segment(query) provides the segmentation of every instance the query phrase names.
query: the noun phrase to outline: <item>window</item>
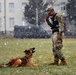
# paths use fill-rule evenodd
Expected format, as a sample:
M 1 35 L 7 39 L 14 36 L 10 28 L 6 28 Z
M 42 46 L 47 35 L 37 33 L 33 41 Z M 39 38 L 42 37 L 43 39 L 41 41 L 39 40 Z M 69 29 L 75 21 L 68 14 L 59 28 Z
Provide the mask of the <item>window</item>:
M 10 27 L 13 27 L 15 23 L 14 22 L 14 18 L 9 18 L 9 23 Z
M 14 3 L 9 3 L 9 11 L 10 13 L 14 13 L 15 11 L 14 7 Z
M 62 8 L 61 6 L 61 10 L 66 10 L 64 5 Z
M 0 19 L 0 26 L 1 28 L 2 22 L 1 17 Z
M 26 11 L 25 10 L 26 3 L 23 2 L 22 5 L 22 12 Z
M 0 4 L 0 13 L 1 11 L 1 2 Z

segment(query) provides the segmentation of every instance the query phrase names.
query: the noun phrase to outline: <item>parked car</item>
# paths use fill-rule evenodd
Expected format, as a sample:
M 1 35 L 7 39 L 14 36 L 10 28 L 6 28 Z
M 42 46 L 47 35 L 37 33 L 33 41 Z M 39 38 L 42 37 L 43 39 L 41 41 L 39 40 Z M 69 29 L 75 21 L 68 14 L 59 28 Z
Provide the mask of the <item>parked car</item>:
M 41 27 L 33 25 L 34 26 L 14 26 L 14 37 L 17 38 L 50 38 L 50 35 Z

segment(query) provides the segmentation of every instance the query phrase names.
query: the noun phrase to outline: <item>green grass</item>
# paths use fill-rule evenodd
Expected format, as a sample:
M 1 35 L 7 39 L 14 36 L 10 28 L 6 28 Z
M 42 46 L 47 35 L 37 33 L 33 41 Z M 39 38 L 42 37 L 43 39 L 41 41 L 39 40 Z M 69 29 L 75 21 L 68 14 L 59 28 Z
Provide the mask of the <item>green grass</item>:
M 4 40 L 0 40 L 0 64 L 7 63 L 11 58 L 16 57 L 20 57 L 24 56 L 23 50 L 24 51 L 26 49 L 31 48 L 29 47 L 34 47 L 36 48 L 36 52 L 34 54 L 32 59 L 35 61 L 33 62 L 39 64 L 39 66 L 37 67 L 20 67 L 16 68 L 10 67 L 4 68 L 0 68 L 0 75 L 76 75 L 76 39 L 64 39 L 64 46 L 62 50 L 65 56 L 66 60 L 68 64 L 67 66 L 55 66 L 49 65 L 51 66 L 47 65 L 51 62 L 53 62 L 52 46 L 51 39 L 2 39 Z

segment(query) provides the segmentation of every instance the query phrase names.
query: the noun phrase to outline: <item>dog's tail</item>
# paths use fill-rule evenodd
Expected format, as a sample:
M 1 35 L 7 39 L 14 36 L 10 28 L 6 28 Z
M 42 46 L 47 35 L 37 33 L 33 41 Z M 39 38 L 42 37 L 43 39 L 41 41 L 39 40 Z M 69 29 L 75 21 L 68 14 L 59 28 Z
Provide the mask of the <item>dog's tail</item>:
M 0 68 L 4 67 L 8 67 L 10 65 L 6 64 L 0 64 Z

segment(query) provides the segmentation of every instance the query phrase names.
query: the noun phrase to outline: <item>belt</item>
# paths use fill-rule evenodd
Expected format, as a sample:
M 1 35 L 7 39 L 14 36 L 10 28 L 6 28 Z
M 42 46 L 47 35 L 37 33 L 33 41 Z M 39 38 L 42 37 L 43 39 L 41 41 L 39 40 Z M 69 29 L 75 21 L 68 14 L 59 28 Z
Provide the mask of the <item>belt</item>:
M 52 29 L 52 33 L 57 32 L 59 32 L 59 28 L 54 28 L 56 29 Z

